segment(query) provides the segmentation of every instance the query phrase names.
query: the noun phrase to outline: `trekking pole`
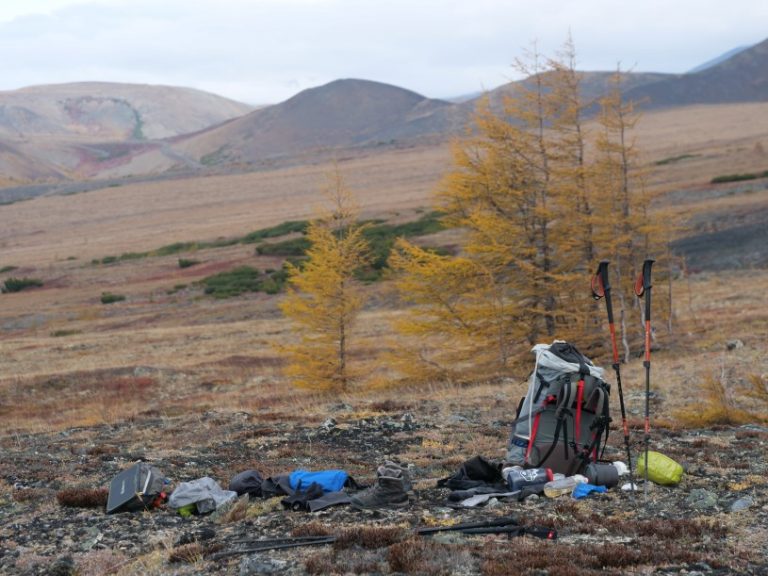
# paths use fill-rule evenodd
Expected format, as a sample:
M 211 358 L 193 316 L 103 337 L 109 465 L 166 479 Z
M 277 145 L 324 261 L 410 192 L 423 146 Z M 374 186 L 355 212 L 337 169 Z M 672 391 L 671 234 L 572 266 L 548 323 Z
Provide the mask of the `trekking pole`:
M 598 269 L 592 279 L 591 285 L 593 298 L 598 300 L 604 297 L 607 311 L 612 348 L 613 360 L 612 366 L 615 372 L 619 397 L 624 438 L 630 482 L 630 497 L 634 498 L 633 494 L 635 489 L 630 446 L 629 430 L 623 394 L 621 377 L 619 356 L 613 314 L 611 292 L 608 271 L 609 260 L 602 260 L 599 265 Z
M 651 259 L 646 259 L 643 263 L 642 272 L 639 274 L 634 286 L 635 292 L 638 298 L 645 296 L 645 355 L 643 364 L 645 368 L 646 381 L 645 398 L 645 420 L 644 443 L 645 447 L 644 464 L 645 475 L 644 484 L 644 498 L 647 499 L 648 483 L 648 458 L 650 427 L 649 407 L 650 389 L 651 347 L 651 291 L 652 287 L 651 278 L 651 272 L 652 266 L 655 260 Z
M 424 535 L 442 532 L 455 531 L 461 531 L 475 529 L 494 528 L 512 526 L 518 526 L 518 521 L 516 517 L 503 517 L 498 519 L 471 523 L 457 524 L 450 526 L 426 527 L 417 528 L 415 532 L 419 535 Z

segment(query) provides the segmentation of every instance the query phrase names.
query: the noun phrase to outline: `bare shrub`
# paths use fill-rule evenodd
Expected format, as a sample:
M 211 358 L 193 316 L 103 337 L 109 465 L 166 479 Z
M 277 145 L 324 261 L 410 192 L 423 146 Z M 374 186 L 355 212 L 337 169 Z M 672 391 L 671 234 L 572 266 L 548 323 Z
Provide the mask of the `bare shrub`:
M 99 488 L 95 489 L 74 487 L 61 490 L 56 495 L 57 500 L 61 506 L 79 508 L 102 508 L 106 506 L 109 493 L 108 489 L 104 488 Z

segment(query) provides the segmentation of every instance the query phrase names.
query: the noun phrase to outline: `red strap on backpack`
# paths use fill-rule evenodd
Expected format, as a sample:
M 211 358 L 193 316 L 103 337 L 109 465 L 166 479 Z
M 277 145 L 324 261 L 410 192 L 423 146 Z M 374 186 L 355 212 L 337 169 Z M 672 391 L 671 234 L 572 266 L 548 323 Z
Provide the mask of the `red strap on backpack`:
M 583 377 L 578 381 L 577 388 L 576 408 L 575 419 L 575 429 L 574 433 L 576 446 L 578 446 L 580 438 L 580 429 L 582 409 L 583 396 L 584 386 L 584 379 Z
M 530 437 L 528 441 L 528 445 L 526 451 L 525 458 L 525 462 L 529 464 L 529 457 L 533 447 L 537 433 L 540 419 L 542 413 L 540 412 L 536 414 L 533 422 Z M 557 398 L 553 395 L 548 395 L 545 399 L 543 406 L 556 402 Z

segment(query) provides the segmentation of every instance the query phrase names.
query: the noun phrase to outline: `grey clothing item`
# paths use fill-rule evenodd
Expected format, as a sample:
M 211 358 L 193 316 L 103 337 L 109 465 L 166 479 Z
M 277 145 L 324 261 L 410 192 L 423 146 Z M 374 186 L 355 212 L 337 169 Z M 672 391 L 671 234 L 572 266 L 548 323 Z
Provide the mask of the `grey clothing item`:
M 351 497 L 351 503 L 354 508 L 361 509 L 390 508 L 402 508 L 407 506 L 409 502 L 407 493 L 404 487 L 404 482 L 402 477 L 379 476 L 373 486 Z
M 349 504 L 353 501 L 350 496 L 344 492 L 328 492 L 319 497 L 312 500 L 309 500 L 307 504 L 310 512 L 315 512 L 332 506 Z
M 461 501 L 459 506 L 466 508 L 474 508 L 486 503 L 492 498 L 506 498 L 516 496 L 522 491 L 518 490 L 513 492 L 509 492 L 482 494 L 478 494 Z
M 216 481 L 209 477 L 204 477 L 199 479 L 188 482 L 181 483 L 173 492 L 169 498 L 168 504 L 171 508 L 178 509 L 191 504 L 196 504 L 198 513 L 203 514 L 210 512 L 238 498 L 237 492 L 222 489 Z

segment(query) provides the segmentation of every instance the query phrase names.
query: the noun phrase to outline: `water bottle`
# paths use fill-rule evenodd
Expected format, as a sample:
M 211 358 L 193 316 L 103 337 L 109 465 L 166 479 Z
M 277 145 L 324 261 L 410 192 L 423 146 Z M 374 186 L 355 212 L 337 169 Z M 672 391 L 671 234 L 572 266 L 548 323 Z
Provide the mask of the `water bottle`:
M 577 474 L 575 475 L 550 481 L 544 485 L 544 493 L 547 497 L 554 498 L 566 494 L 570 494 L 577 485 L 583 483 L 587 483 L 587 477 Z
M 549 481 L 553 480 L 553 474 L 551 469 L 547 468 L 540 468 L 524 469 L 520 466 L 513 466 L 502 469 L 502 476 L 506 481 L 510 491 L 517 491 L 529 486 L 543 484 Z

